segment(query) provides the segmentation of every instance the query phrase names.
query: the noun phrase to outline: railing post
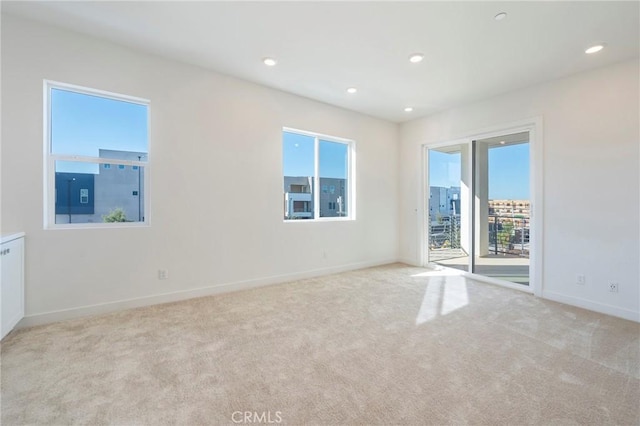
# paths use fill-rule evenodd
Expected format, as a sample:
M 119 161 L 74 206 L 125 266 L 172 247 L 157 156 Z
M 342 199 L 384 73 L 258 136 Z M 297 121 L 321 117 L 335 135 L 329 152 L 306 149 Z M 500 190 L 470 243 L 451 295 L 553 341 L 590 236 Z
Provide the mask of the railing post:
M 496 216 L 494 216 L 494 254 L 498 255 L 498 238 L 497 225 L 497 221 L 498 217 Z

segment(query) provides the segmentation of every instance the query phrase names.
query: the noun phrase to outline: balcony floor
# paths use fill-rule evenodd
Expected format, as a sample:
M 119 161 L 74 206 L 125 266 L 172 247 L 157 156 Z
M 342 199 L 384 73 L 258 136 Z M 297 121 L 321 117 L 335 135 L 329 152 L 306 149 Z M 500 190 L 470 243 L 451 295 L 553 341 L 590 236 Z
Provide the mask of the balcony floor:
M 529 258 L 511 255 L 493 254 L 475 258 L 475 273 L 482 275 L 512 282 L 524 285 L 529 285 Z M 469 257 L 462 249 L 439 249 L 430 251 L 430 261 L 440 265 L 465 271 L 468 271 Z

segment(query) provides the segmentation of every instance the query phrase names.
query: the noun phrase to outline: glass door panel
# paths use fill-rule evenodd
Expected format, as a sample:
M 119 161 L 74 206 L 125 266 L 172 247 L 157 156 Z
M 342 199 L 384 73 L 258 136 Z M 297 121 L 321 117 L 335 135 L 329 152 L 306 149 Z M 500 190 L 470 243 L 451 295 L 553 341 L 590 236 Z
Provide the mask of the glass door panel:
M 470 222 L 469 217 L 470 182 L 468 144 L 462 144 L 437 148 L 428 149 L 428 183 L 429 187 L 427 208 L 428 261 L 448 267 L 469 271 Z
M 529 165 L 529 132 L 508 135 L 474 141 L 473 151 L 474 163 L 474 250 L 472 271 L 478 274 L 529 286 L 529 246 L 530 224 Z

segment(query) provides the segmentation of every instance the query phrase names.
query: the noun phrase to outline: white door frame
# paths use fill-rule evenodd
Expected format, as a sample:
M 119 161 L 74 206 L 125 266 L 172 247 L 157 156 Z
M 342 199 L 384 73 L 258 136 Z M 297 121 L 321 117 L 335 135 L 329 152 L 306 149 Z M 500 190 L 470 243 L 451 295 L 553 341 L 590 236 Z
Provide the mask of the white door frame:
M 472 141 L 521 132 L 529 131 L 530 175 L 530 228 L 532 232 L 530 236 L 530 264 L 529 268 L 530 280 L 529 286 L 525 286 L 468 272 L 460 271 L 462 275 L 471 277 L 475 279 L 532 293 L 538 296 L 542 296 L 543 282 L 543 213 L 543 121 L 541 116 L 515 122 L 501 124 L 470 132 L 462 137 L 422 144 L 422 169 L 418 211 L 419 222 L 418 227 L 419 240 L 418 244 L 420 259 L 422 266 L 435 266 L 428 261 L 428 252 L 429 231 L 426 225 L 428 218 L 429 173 L 428 166 L 428 153 L 429 149 L 462 144 L 466 144 L 471 155 Z M 470 193 L 475 194 L 475 188 L 471 187 Z M 472 162 L 472 156 L 468 155 L 468 162 Z M 471 214 L 471 202 L 467 214 Z M 470 163 L 461 167 L 471 167 Z M 471 267 L 471 255 L 469 264 Z

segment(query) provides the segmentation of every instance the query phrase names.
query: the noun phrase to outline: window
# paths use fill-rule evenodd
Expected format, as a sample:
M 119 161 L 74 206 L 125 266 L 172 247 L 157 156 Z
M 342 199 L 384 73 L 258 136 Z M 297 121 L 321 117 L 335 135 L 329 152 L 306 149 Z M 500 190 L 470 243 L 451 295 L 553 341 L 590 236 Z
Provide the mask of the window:
M 130 226 L 148 223 L 148 197 L 148 114 L 149 102 L 145 100 L 66 84 L 45 81 L 45 175 L 46 179 L 45 204 L 45 228 L 61 227 L 114 226 L 114 222 L 121 226 Z M 117 166 L 117 172 L 113 170 L 112 165 Z M 132 197 L 132 193 L 140 195 Z
M 295 193 L 309 193 L 309 186 L 305 185 L 295 184 L 291 184 L 290 187 L 290 192 Z
M 298 213 L 309 212 L 310 204 L 309 202 L 305 201 L 294 201 L 293 204 L 293 208 L 295 213 Z
M 349 140 L 290 129 L 283 129 L 283 136 L 284 217 L 285 220 L 317 220 L 334 218 L 355 219 L 355 212 L 353 200 L 355 143 Z

